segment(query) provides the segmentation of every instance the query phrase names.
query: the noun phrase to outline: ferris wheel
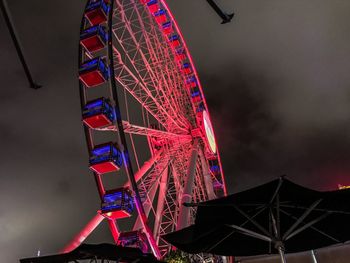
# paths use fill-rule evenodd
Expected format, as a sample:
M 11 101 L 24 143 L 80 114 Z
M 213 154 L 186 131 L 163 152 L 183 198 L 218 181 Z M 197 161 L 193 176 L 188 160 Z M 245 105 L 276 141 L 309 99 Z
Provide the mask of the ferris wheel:
M 88 0 L 85 8 L 80 31 L 79 62 L 79 80 L 83 123 L 89 155 L 89 166 L 93 173 L 102 205 L 97 214 L 64 250 L 66 252 L 75 248 L 92 232 L 103 219 L 107 220 L 112 234 L 116 243 L 124 246 L 137 246 L 146 251 L 151 251 L 158 259 L 169 253 L 170 246 L 160 236 L 185 227 L 194 221 L 194 208 L 184 207 L 183 202 L 198 202 L 212 199 L 226 194 L 226 188 L 218 150 L 207 106 L 198 76 L 185 42 L 174 18 L 164 0 Z

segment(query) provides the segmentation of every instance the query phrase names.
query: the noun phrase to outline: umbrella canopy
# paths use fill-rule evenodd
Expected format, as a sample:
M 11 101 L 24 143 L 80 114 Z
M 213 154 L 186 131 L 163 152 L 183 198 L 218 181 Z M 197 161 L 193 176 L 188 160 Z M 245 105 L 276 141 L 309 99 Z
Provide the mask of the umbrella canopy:
M 280 253 L 284 261 L 283 252 L 297 252 L 320 248 L 338 243 L 343 243 L 350 240 L 350 190 L 345 190 L 326 192 L 321 192 L 303 187 L 281 177 L 281 178 L 251 189 L 222 198 L 197 204 L 186 204 L 198 207 L 195 224 L 187 228 L 169 234 L 163 237 L 167 241 L 182 250 L 191 253 L 209 253 L 228 256 L 247 256 Z
M 56 255 L 23 259 L 20 260 L 21 263 L 56 263 L 79 262 L 76 260 L 91 260 L 96 259 L 127 262 L 154 263 L 159 262 L 151 255 L 147 255 L 143 254 L 141 250 L 134 248 L 122 247 L 111 244 L 98 244 L 94 245 L 90 244 L 83 244 L 74 250 L 68 253 Z

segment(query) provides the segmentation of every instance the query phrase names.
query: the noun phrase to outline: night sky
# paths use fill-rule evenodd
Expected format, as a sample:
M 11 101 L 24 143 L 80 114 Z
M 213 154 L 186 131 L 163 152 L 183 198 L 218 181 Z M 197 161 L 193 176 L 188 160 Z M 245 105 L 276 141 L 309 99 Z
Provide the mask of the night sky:
M 267 181 L 284 174 L 296 182 L 320 190 L 336 189 L 338 184 L 350 184 L 350 115 L 349 111 L 350 95 L 350 25 L 349 21 L 350 2 L 341 0 L 310 0 L 306 1 L 252 0 L 218 0 L 225 10 L 237 12 L 231 24 L 220 25 L 220 19 L 204 0 L 168 0 L 169 4 L 181 28 L 195 62 L 210 109 L 221 154 L 229 191 L 233 193 Z M 93 178 L 87 166 L 87 152 L 82 130 L 77 75 L 77 54 L 80 21 L 85 1 L 9 0 L 9 5 L 27 58 L 36 80 L 44 87 L 38 91 L 29 88 L 4 22 L 0 21 L 0 77 L 1 81 L 0 100 L 0 123 L 1 157 L 0 176 L 0 248 L 1 262 L 15 262 L 19 257 L 34 256 L 39 249 L 44 254 L 57 252 L 94 214 L 100 203 Z M 103 226 L 88 241 L 95 242 L 112 241 L 107 227 Z

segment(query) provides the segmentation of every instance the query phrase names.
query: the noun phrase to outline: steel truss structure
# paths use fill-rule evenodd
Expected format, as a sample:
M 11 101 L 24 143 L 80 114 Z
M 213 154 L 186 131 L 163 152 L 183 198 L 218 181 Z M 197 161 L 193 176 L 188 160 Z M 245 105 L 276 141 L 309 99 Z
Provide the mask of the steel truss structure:
M 102 172 L 91 164 L 101 201 L 105 202 L 107 193 L 116 188 L 131 189 L 135 211 L 128 214 L 129 229 L 123 229 L 119 223 L 121 207 L 107 213 L 102 208 L 80 233 L 65 247 L 64 252 L 70 251 L 77 247 L 105 218 L 108 222 L 110 229 L 116 243 L 121 245 L 122 236 L 127 236 L 127 231 L 138 231 L 143 233 L 150 249 L 157 258 L 163 258 L 171 248 L 160 236 L 193 223 L 195 208 L 185 208 L 182 202 L 199 202 L 215 198 L 226 194 L 224 177 L 203 91 L 189 52 L 175 20 L 164 0 L 88 0 L 81 25 L 81 40 L 79 50 L 79 82 L 85 132 L 90 160 L 96 155 L 98 145 L 111 141 L 116 145 L 116 152 L 120 151 L 122 156 L 122 164 L 112 171 Z M 92 110 L 85 116 L 91 105 L 103 104 L 97 98 L 101 98 L 114 109 L 114 119 L 104 111 Z M 116 176 L 120 184 L 116 186 L 111 186 L 104 183 L 105 178 Z M 111 160 L 108 165 L 115 165 Z

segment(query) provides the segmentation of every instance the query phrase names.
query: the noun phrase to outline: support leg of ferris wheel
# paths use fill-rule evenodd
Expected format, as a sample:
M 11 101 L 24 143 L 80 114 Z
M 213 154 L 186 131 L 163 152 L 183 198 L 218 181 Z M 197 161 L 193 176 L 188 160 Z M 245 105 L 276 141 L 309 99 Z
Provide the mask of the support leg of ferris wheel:
M 110 228 L 113 238 L 116 244 L 118 243 L 119 234 L 119 230 L 116 222 L 114 219 L 108 219 L 109 228 Z
M 204 180 L 206 191 L 208 195 L 208 199 L 211 200 L 216 199 L 216 197 L 213 186 L 212 179 L 209 169 L 208 164 L 202 151 L 200 151 L 199 155 L 202 166 Z
M 191 202 L 192 198 L 192 193 L 194 182 L 195 177 L 196 165 L 198 154 L 198 139 L 195 139 L 193 144 L 192 149 L 189 165 L 187 173 L 187 176 L 184 189 L 183 190 L 182 196 L 180 204 L 180 210 L 177 225 L 177 230 L 179 230 L 188 226 L 189 222 L 190 212 L 191 207 L 186 207 L 182 204 Z
M 61 252 L 67 253 L 73 250 L 79 246 L 94 230 L 101 223 L 105 217 L 98 212 L 92 220 L 88 222 L 88 223 L 70 242 L 65 246 Z M 154 163 L 158 161 L 163 151 L 160 151 L 147 161 L 144 164 L 135 175 L 136 181 L 140 180 L 147 171 L 154 165 Z M 115 221 L 107 220 L 114 239 L 116 243 L 119 236 L 119 232 Z M 129 186 L 130 184 L 129 182 L 124 186 Z M 100 183 L 99 186 L 102 186 L 102 183 Z M 97 175 L 99 179 L 101 178 Z
M 154 236 L 159 238 L 159 234 L 158 236 L 162 213 L 164 208 L 164 204 L 166 197 L 167 186 L 168 178 L 168 167 L 163 173 L 160 180 L 159 189 L 159 196 L 156 211 L 154 229 Z M 157 240 L 156 240 L 157 242 L 159 241 Z
M 158 187 L 158 183 L 156 181 L 151 187 L 151 188 L 144 198 L 146 199 L 148 199 L 143 202 L 143 204 L 146 216 L 148 217 L 150 212 L 152 208 L 152 204 L 153 204 L 156 193 Z M 138 217 L 134 225 L 133 230 L 137 230 L 141 228 L 142 228 L 142 223 L 140 217 Z
M 95 216 L 69 243 L 63 248 L 61 252 L 64 253 L 68 253 L 76 248 L 81 245 L 81 244 L 91 233 L 103 220 L 105 217 L 103 216 L 98 212 Z

